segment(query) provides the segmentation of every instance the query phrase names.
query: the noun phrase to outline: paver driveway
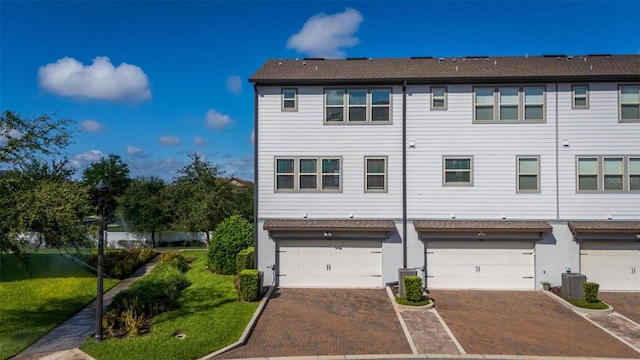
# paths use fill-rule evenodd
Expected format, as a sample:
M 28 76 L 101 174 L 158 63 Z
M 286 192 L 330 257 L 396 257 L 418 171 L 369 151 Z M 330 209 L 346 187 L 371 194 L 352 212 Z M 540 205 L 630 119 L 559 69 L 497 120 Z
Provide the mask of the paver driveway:
M 640 324 L 640 292 L 601 292 L 597 295 L 599 299 L 611 305 L 614 309 L 614 311 L 619 313 L 637 323 Z
M 223 354 L 218 358 L 240 358 L 263 357 L 359 354 L 411 354 L 411 349 L 398 320 L 392 304 L 385 290 L 361 289 L 356 290 L 328 289 L 279 289 L 268 303 L 246 345 Z
M 434 299 L 438 311 L 466 352 L 473 354 L 491 354 L 557 356 L 607 357 L 637 358 L 640 354 L 543 293 L 531 291 L 473 291 L 433 290 L 430 295 Z

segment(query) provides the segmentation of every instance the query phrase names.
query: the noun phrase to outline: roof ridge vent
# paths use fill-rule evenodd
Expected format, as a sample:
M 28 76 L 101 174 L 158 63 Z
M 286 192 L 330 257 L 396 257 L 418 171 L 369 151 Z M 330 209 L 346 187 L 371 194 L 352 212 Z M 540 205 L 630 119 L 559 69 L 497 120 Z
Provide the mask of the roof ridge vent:
M 547 55 L 542 55 L 542 57 L 549 58 L 554 58 L 552 57 L 558 58 L 565 57 L 567 56 L 563 54 L 557 55 L 559 54 L 545 54 Z
M 367 57 L 350 57 L 345 59 L 348 61 L 353 60 L 367 60 Z
M 414 56 L 410 57 L 410 59 L 433 59 L 433 57 L 431 56 Z
M 438 62 L 441 63 L 443 63 L 445 60 L 445 58 L 441 57 L 439 59 L 438 57 Z
M 306 57 L 302 59 L 305 60 L 310 61 L 313 60 L 325 60 L 325 58 L 317 57 Z

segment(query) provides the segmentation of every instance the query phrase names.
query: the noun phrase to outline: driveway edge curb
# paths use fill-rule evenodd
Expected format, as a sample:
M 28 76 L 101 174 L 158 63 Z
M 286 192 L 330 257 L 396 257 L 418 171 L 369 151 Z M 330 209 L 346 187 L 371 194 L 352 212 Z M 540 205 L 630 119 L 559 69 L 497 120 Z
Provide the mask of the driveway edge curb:
M 251 318 L 239 340 L 223 348 L 212 353 L 205 355 L 197 360 L 207 360 L 212 359 L 221 354 L 246 344 L 250 335 L 263 311 L 275 290 L 275 286 L 270 286 L 267 292 L 261 301 L 258 307 Z
M 608 304 L 609 308 L 600 310 L 596 309 L 588 309 L 575 306 L 564 299 L 554 294 L 549 291 L 541 291 L 546 295 L 554 299 L 566 307 L 575 312 L 579 314 L 601 315 L 605 315 L 613 313 L 614 309 L 612 305 Z
M 413 354 L 418 354 L 417 349 L 406 324 L 399 311 L 399 307 L 398 307 L 392 292 L 389 286 L 386 286 L 385 289 L 394 309 L 394 310 L 402 328 L 406 338 L 409 344 Z

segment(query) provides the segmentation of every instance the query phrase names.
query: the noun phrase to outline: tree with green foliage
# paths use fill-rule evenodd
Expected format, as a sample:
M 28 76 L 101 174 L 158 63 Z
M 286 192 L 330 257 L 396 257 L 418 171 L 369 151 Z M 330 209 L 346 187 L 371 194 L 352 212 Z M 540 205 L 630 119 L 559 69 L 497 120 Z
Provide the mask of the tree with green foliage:
M 173 229 L 195 233 L 205 233 L 207 242 L 210 243 L 209 231 L 213 229 L 225 218 L 233 212 L 232 206 L 233 200 L 232 185 L 225 181 L 221 181 L 219 177 L 223 174 L 217 167 L 206 161 L 196 154 L 189 155 L 191 162 L 183 167 L 179 172 L 180 176 L 175 179 L 173 183 L 167 190 L 167 202 L 172 207 L 168 210 L 174 217 L 172 225 Z
M 233 195 L 234 213 L 242 216 L 250 222 L 253 223 L 254 219 L 254 188 L 253 184 L 234 190 Z
M 233 215 L 222 222 L 217 226 L 213 234 L 213 240 L 209 250 L 209 268 L 216 273 L 227 274 L 236 274 L 236 257 L 239 252 L 253 245 L 254 239 L 254 226 L 240 215 Z
M 138 177 L 130 182 L 129 186 L 125 191 L 121 198 L 120 205 L 120 212 L 133 231 L 138 232 L 150 232 L 152 244 L 155 248 L 155 232 L 164 228 L 167 221 L 166 217 L 164 196 L 166 185 L 164 181 L 157 177 Z
M 127 164 L 123 162 L 120 156 L 115 154 L 110 154 L 99 161 L 91 164 L 83 171 L 82 178 L 82 183 L 86 186 L 92 188 L 102 179 L 109 187 L 105 210 L 108 217 L 114 215 L 118 205 L 118 197 L 124 194 L 131 180 L 129 176 L 130 172 Z M 99 199 L 101 195 L 95 191 L 91 191 L 91 203 L 94 207 L 98 208 Z

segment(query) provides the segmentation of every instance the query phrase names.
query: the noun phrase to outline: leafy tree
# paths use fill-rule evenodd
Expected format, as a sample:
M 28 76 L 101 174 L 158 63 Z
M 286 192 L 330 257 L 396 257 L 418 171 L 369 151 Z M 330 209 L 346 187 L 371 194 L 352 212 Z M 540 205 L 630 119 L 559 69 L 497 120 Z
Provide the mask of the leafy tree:
M 235 189 L 233 193 L 233 198 L 234 214 L 240 215 L 246 219 L 253 224 L 254 218 L 254 185 L 246 185 L 246 186 L 242 188 Z
M 155 248 L 155 232 L 160 230 L 167 224 L 164 208 L 164 203 L 163 196 L 166 185 L 164 181 L 157 177 L 139 177 L 131 181 L 131 182 L 121 198 L 120 207 L 120 212 L 134 231 L 141 232 L 151 232 L 152 244 Z
M 251 223 L 239 215 L 233 215 L 218 225 L 213 234 L 213 242 L 209 251 L 209 267 L 215 272 L 225 274 L 236 274 L 236 257 L 239 252 L 253 245 L 254 237 L 254 228 Z
M 205 232 L 207 237 L 207 243 L 210 243 L 209 231 L 215 229 L 216 225 L 233 212 L 232 205 L 232 185 L 225 181 L 220 181 L 219 176 L 223 174 L 217 167 L 206 161 L 196 154 L 189 155 L 191 162 L 183 167 L 179 172 L 180 176 L 176 178 L 167 192 L 168 200 L 171 204 L 171 211 L 175 217 L 171 227 L 193 233 Z
M 21 118 L 19 114 L 11 111 L 5 111 L 0 118 L 0 163 L 6 163 L 14 166 L 23 163 L 27 160 L 38 154 L 47 155 L 56 155 L 70 143 L 71 132 L 68 127 L 75 123 L 71 120 L 66 118 L 60 119 L 55 119 L 48 115 L 43 115 L 33 118 Z
M 83 171 L 82 178 L 82 183 L 86 186 L 92 189 L 102 178 L 109 188 L 105 209 L 107 217 L 115 214 L 118 205 L 117 201 L 117 197 L 121 196 L 126 190 L 131 180 L 129 176 L 130 171 L 127 164 L 123 162 L 120 156 L 115 154 L 109 154 L 107 157 L 91 164 Z M 95 191 L 91 191 L 91 203 L 94 207 L 98 206 L 100 194 Z

